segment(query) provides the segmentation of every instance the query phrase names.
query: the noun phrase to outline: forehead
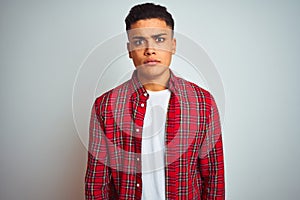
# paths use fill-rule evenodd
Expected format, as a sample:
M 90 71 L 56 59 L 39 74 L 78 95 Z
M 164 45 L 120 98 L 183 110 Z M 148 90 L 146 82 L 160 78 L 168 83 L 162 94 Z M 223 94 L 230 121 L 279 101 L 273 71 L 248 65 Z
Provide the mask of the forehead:
M 131 25 L 131 29 L 127 31 L 128 35 L 131 36 L 139 35 L 142 36 L 151 36 L 159 34 L 166 34 L 168 35 L 172 33 L 172 31 L 171 27 L 168 26 L 165 21 L 157 18 L 153 18 L 151 19 L 139 20 Z
M 135 23 L 131 24 L 131 29 L 140 28 L 154 27 L 161 28 L 170 28 L 166 23 L 164 20 L 157 18 L 152 18 L 150 19 L 145 19 L 136 21 Z
M 172 30 L 167 28 L 162 29 L 164 28 L 148 27 L 150 28 L 145 28 L 131 29 L 127 31 L 129 38 L 136 37 L 150 37 L 163 35 L 164 36 L 171 36 L 172 34 Z

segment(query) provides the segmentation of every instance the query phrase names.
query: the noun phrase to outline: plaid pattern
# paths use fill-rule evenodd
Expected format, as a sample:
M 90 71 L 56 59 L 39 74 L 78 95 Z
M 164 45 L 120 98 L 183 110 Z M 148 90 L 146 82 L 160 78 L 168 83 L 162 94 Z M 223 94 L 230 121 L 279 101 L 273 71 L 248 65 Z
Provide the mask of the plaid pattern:
M 168 88 L 171 92 L 167 116 L 166 126 L 165 151 L 166 199 L 221 200 L 225 199 L 224 169 L 221 130 L 218 111 L 214 100 L 210 93 L 194 84 L 175 76 L 171 71 Z M 85 194 L 87 200 L 96 199 L 132 199 L 136 200 L 141 199 L 142 186 L 141 157 L 142 131 L 148 95 L 145 89 L 138 80 L 135 70 L 130 80 L 100 96 L 93 105 L 90 123 L 90 130 L 88 162 L 85 180 Z

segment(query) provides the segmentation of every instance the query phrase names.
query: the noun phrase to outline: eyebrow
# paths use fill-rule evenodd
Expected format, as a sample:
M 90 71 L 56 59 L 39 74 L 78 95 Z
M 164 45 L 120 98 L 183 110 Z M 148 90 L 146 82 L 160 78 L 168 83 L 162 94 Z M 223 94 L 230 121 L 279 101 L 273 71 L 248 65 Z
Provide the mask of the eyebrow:
M 159 33 L 161 34 L 152 35 L 151 37 L 153 38 L 157 38 L 164 35 L 167 35 L 167 33 Z M 145 37 L 141 36 L 133 36 L 132 39 L 145 39 Z

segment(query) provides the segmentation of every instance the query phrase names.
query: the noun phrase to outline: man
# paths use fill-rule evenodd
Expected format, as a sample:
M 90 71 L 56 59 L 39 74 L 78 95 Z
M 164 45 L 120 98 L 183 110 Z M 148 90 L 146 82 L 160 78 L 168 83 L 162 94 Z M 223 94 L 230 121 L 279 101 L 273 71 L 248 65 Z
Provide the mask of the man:
M 170 13 L 162 6 L 147 3 L 134 6 L 126 18 L 126 28 L 129 41 L 127 45 L 129 56 L 133 61 L 136 68 L 131 79 L 97 98 L 93 106 L 90 124 L 90 134 L 88 163 L 85 182 L 86 186 L 86 199 L 141 199 L 145 200 L 174 199 L 199 199 L 204 200 L 225 199 L 223 152 L 220 122 L 217 107 L 213 98 L 210 93 L 196 85 L 181 78 L 175 76 L 169 68 L 172 57 L 176 49 L 176 41 L 173 36 L 174 22 Z

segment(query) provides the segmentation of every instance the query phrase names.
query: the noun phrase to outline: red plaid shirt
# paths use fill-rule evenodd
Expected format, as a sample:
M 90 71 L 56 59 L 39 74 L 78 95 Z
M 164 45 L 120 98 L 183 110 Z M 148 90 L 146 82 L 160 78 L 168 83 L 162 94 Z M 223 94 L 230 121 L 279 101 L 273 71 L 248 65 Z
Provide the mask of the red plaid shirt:
M 165 140 L 165 199 L 214 200 L 225 200 L 224 168 L 221 130 L 218 111 L 214 100 L 210 93 L 194 84 L 175 76 L 171 71 L 168 88 L 171 92 L 165 129 L 166 133 Z M 148 94 L 137 78 L 136 72 L 134 72 L 131 79 L 97 98 L 92 109 L 90 124 L 90 132 L 88 162 L 85 181 L 85 189 L 86 199 L 132 199 L 136 200 L 141 199 L 142 190 L 141 151 L 143 122 L 145 114 Z

